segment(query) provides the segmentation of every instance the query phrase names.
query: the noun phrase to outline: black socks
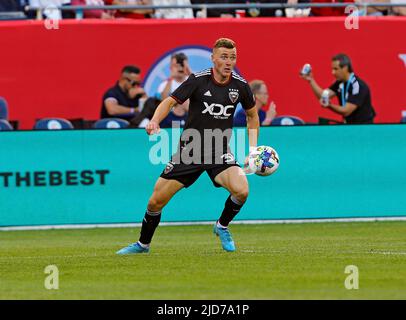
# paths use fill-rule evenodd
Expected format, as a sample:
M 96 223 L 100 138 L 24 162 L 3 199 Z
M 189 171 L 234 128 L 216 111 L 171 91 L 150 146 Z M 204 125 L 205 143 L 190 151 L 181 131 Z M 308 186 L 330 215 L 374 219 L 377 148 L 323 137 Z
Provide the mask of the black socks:
M 139 242 L 142 244 L 146 245 L 150 244 L 151 241 L 156 228 L 159 225 L 161 217 L 161 211 L 157 212 L 152 212 L 148 210 L 147 210 L 144 217 L 142 224 L 141 232 Z
M 225 203 L 225 207 L 220 218 L 219 218 L 218 222 L 221 226 L 225 227 L 229 226 L 228 225 L 238 213 L 244 204 L 242 203 L 232 196 L 230 195 L 227 199 Z

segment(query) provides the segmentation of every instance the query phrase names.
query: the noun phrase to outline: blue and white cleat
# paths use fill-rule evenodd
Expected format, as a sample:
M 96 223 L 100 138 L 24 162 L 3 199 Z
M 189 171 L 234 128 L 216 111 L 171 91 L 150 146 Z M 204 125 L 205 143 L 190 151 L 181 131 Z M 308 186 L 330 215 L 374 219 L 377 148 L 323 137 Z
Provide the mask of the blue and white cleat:
M 138 242 L 136 243 L 130 244 L 130 245 L 117 251 L 116 254 L 121 255 L 139 254 L 142 253 L 149 253 L 149 248 L 146 248 L 142 247 Z
M 236 250 L 235 245 L 230 232 L 228 229 L 229 228 L 221 228 L 217 226 L 217 222 L 214 226 L 213 233 L 219 236 L 222 246 L 225 251 L 232 252 Z

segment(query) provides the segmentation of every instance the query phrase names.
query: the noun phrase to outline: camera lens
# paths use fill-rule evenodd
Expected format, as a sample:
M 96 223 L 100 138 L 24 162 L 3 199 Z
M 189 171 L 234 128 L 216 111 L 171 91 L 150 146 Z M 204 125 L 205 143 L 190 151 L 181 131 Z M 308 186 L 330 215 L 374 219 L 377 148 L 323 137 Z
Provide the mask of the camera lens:
M 184 59 L 182 57 L 178 57 L 177 59 L 177 63 L 183 67 L 184 65 Z
M 178 64 L 183 67 L 184 67 L 184 62 L 187 58 L 185 54 L 183 53 L 177 53 L 175 56 L 177 64 Z

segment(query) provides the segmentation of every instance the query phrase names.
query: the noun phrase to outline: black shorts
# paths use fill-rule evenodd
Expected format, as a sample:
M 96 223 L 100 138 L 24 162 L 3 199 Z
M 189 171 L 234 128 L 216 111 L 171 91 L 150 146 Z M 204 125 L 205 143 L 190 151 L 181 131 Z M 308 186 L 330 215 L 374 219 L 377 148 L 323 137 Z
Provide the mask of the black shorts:
M 221 187 L 214 179 L 218 174 L 232 166 L 239 166 L 238 162 L 234 161 L 225 162 L 221 164 L 192 164 L 176 163 L 169 161 L 165 168 L 160 177 L 171 180 L 176 180 L 183 184 L 186 188 L 193 184 L 205 170 L 209 176 L 215 187 Z

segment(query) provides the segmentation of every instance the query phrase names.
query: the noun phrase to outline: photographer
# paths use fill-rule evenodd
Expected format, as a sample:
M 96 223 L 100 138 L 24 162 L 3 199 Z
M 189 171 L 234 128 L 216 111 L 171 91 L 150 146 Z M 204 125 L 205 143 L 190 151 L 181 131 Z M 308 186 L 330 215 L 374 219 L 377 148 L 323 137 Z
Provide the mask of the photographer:
M 170 77 L 159 85 L 158 90 L 156 96 L 159 100 L 163 100 L 170 96 L 188 77 L 192 73 L 189 64 L 187 56 L 181 52 L 180 53 L 176 53 L 171 56 L 170 65 Z M 188 111 L 189 103 L 189 99 L 181 105 L 176 105 L 169 114 L 167 118 L 165 118 L 161 124 L 161 127 L 171 127 L 173 121 L 177 121 L 184 122 Z
M 322 89 L 317 83 L 313 76 L 310 66 L 308 72 L 301 73 L 301 77 L 307 81 L 310 85 L 314 94 L 319 100 L 322 107 L 328 108 L 335 113 L 340 114 L 343 118 L 345 123 L 351 124 L 372 123 L 375 116 L 376 115 L 371 103 L 371 97 L 370 90 L 367 84 L 356 75 L 354 74 L 352 64 L 350 58 L 344 54 L 337 54 L 332 59 L 332 74 L 337 80 L 327 89 Z M 338 96 L 339 105 L 333 104 L 330 99 L 335 96 Z

